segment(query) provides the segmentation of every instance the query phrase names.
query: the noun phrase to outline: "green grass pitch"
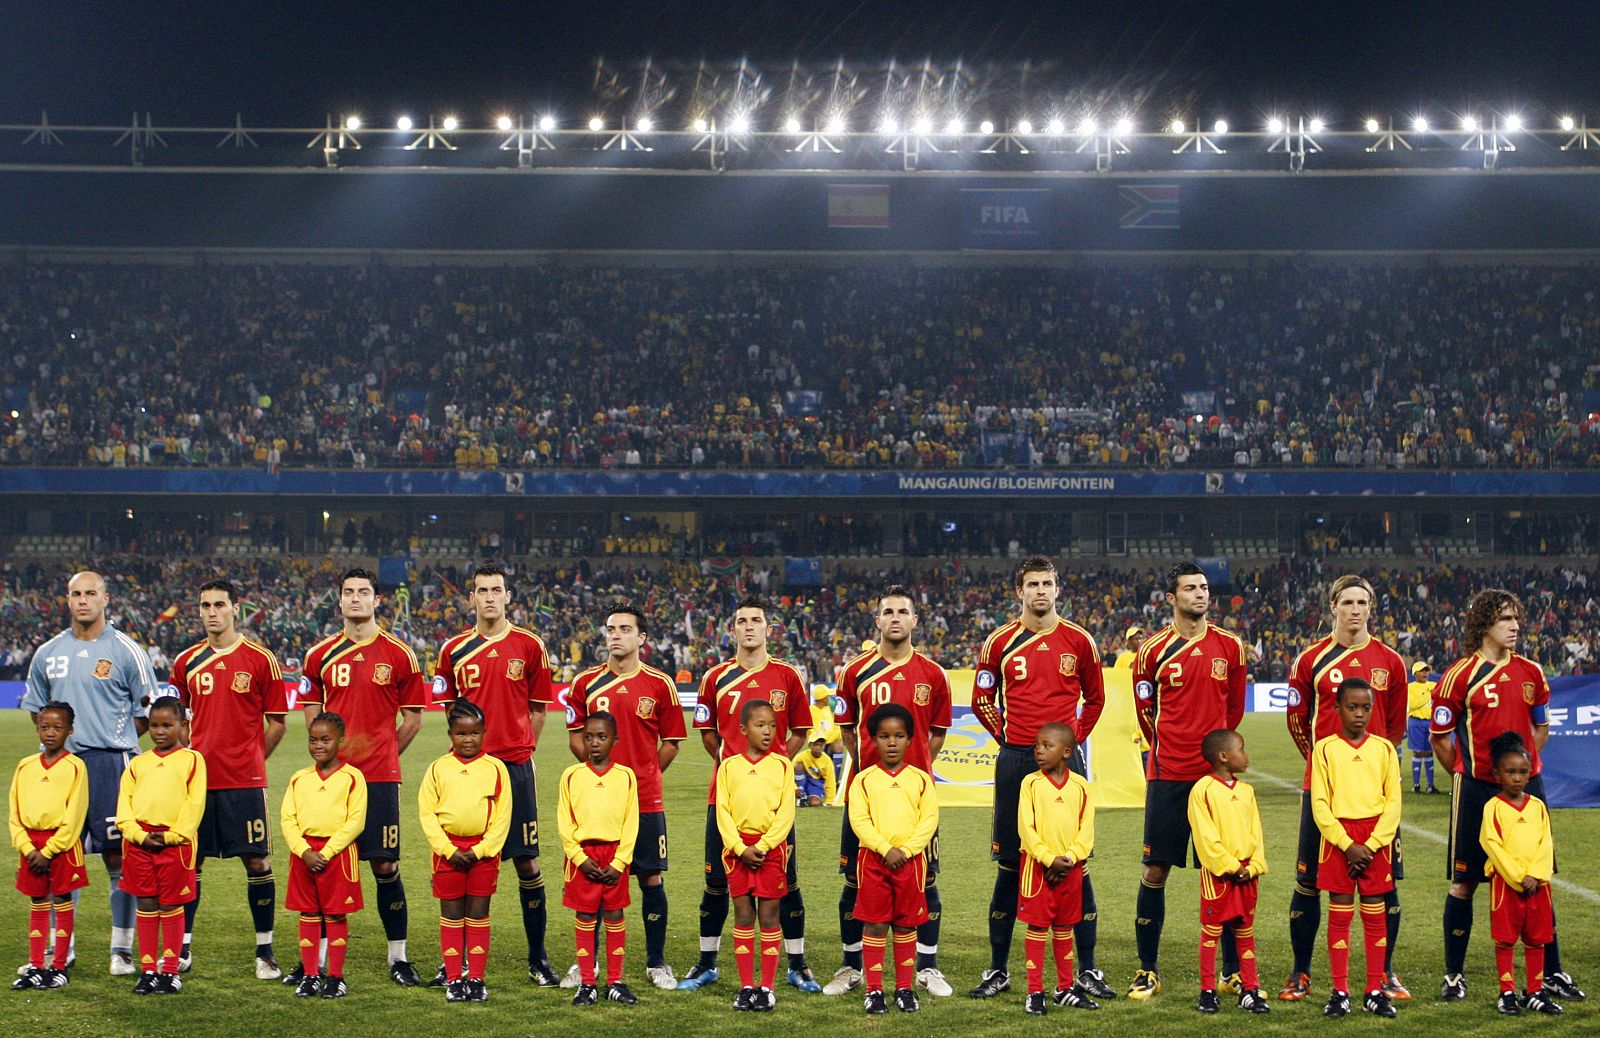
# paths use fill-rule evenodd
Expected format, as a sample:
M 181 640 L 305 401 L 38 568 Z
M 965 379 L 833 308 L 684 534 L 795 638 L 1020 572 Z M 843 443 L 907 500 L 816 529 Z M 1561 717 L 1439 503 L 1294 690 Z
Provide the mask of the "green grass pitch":
M 495 902 L 488 1005 L 446 1005 L 438 989 L 401 990 L 386 979 L 382 930 L 372 908 L 353 916 L 347 1000 L 297 1001 L 283 985 L 253 979 L 251 928 L 243 897 L 242 868 L 234 861 L 209 864 L 196 941 L 196 964 L 180 997 L 138 999 L 129 993 L 133 981 L 105 975 L 108 918 L 105 871 L 93 862 L 79 920 L 79 966 L 65 991 L 0 994 L 0 1031 L 12 1035 L 151 1035 L 198 1031 L 255 1036 L 440 1034 L 573 1035 L 630 1030 L 637 1034 L 770 1035 L 775 1029 L 806 1028 L 809 1033 L 1045 1035 L 1067 1028 L 1111 1035 L 1178 1035 L 1215 1027 L 1261 1034 L 1398 1033 L 1509 1034 L 1558 1028 L 1573 1035 L 1600 1031 L 1596 1002 L 1570 1005 L 1564 1018 L 1510 1021 L 1497 1016 L 1486 892 L 1479 895 L 1469 966 L 1470 1000 L 1450 1007 L 1436 1001 L 1441 965 L 1442 844 L 1422 834 L 1446 832 L 1448 798 L 1406 794 L 1407 878 L 1401 888 L 1406 912 L 1396 966 L 1418 997 L 1392 1022 L 1356 1015 L 1342 1022 L 1323 1021 L 1319 1007 L 1327 992 L 1325 951 L 1320 945 L 1314 963 L 1314 1004 L 1276 1004 L 1267 1018 L 1248 1018 L 1226 1001 L 1220 1018 L 1203 1018 L 1192 1009 L 1197 986 L 1197 885 L 1193 871 L 1175 870 L 1171 879 L 1162 959 L 1165 991 L 1149 1004 L 1116 1000 L 1097 1013 L 1056 1010 L 1043 1020 L 1024 1016 L 1019 992 L 983 1004 L 961 997 L 987 962 L 987 905 L 992 881 L 986 808 L 950 808 L 942 820 L 944 922 L 940 961 L 959 994 L 948 1000 L 925 999 L 921 1014 L 867 1021 L 855 996 L 833 999 L 781 989 L 775 1015 L 737 1016 L 727 1006 L 733 993 L 731 951 L 724 947 L 724 980 L 701 992 L 659 992 L 643 979 L 643 937 L 636 907 L 630 909 L 628 981 L 642 1001 L 638 1007 L 572 1008 L 568 992 L 535 989 L 525 977 L 524 944 L 509 864 Z M 1286 919 L 1296 832 L 1298 758 L 1279 716 L 1249 715 L 1244 722 L 1270 851 L 1256 926 L 1263 983 L 1274 992 L 1289 968 Z M 671 843 L 669 959 L 680 974 L 696 959 L 704 799 L 710 763 L 692 740 L 666 778 Z M 1600 869 L 1600 812 L 1556 811 L 1554 825 L 1565 885 L 1556 894 L 1566 968 L 1600 997 Z M 1100 907 L 1100 962 L 1114 986 L 1125 987 L 1135 965 L 1132 919 L 1142 821 L 1138 810 L 1101 811 L 1094 874 Z M 838 964 L 836 857 L 840 810 L 831 808 L 798 812 L 800 869 L 807 902 L 809 958 L 824 980 Z M 411 906 L 411 957 L 425 974 L 438 963 L 436 907 L 428 895 L 425 854 L 413 810 L 403 813 L 406 882 Z M 543 836 L 551 905 L 550 949 L 559 971 L 571 961 L 572 915 L 559 905 L 559 850 L 553 829 Z M 554 817 L 554 777 L 570 762 L 558 717 L 550 717 L 538 755 L 542 815 Z M 12 890 L 0 911 L 0 962 L 10 966 L 26 960 L 24 899 Z M 405 761 L 408 805 L 425 762 L 446 750 L 442 714 L 431 713 Z M 270 763 L 272 814 L 288 775 L 307 761 L 299 718 L 292 718 L 291 733 Z M 34 747 L 26 713 L 0 712 L 0 759 L 15 762 Z M 276 948 L 286 967 L 296 957 L 294 916 L 279 910 Z M 280 905 L 287 865 L 280 840 L 275 859 Z M 1014 978 L 1021 989 L 1021 933 L 1012 952 Z M 1351 967 L 1360 976 L 1359 949 Z

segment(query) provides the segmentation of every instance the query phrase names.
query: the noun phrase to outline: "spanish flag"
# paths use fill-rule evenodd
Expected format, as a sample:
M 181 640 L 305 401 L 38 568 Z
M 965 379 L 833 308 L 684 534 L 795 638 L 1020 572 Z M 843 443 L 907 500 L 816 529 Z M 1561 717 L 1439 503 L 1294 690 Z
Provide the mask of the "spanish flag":
M 156 623 L 164 623 L 173 621 L 178 617 L 179 611 L 179 606 L 175 604 L 170 606 L 159 614 L 156 619 Z

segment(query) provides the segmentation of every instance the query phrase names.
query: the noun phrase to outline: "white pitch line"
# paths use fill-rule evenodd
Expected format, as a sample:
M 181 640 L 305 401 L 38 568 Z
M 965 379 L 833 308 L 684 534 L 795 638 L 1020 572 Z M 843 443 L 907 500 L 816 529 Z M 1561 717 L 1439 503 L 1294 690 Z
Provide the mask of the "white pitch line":
M 1552 887 L 1594 903 L 1600 904 L 1600 893 L 1558 877 L 1552 878 Z M 1403 826 L 1403 835 L 1408 836 L 1415 834 L 1442 846 L 1449 843 L 1445 836 L 1413 823 L 1405 822 Z M 1275 785 L 1298 793 L 1303 788 L 1299 782 L 1292 782 L 1281 777 L 1263 771 L 1252 769 L 1245 777 L 1258 776 Z

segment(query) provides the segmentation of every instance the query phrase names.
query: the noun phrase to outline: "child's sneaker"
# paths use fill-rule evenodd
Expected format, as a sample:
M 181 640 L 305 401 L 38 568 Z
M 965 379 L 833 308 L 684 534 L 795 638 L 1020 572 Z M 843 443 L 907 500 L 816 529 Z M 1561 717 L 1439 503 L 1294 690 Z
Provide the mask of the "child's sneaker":
M 1253 1014 L 1264 1014 L 1270 1012 L 1270 1005 L 1263 993 L 1259 991 L 1247 991 L 1240 995 L 1238 1003 L 1240 1008 Z
M 1204 989 L 1199 994 L 1196 1005 L 1196 1010 L 1203 1013 L 1214 1014 L 1220 1012 L 1220 1001 L 1218 991 L 1214 989 Z
M 321 993 L 321 998 L 332 999 L 347 997 L 348 991 L 347 984 L 341 976 L 335 975 L 329 975 L 324 982 Z
M 913 987 L 897 989 L 894 995 L 894 1003 L 896 1008 L 903 1012 L 912 1013 L 920 1011 L 920 1001 Z
M 307 998 L 319 996 L 321 988 L 320 977 L 316 975 L 304 975 L 295 989 L 294 993 L 296 997 Z
M 1363 1002 L 1363 1010 L 1383 1018 L 1393 1018 L 1397 1017 L 1397 1011 L 1381 988 L 1366 993 Z
M 1351 1001 L 1350 996 L 1347 992 L 1335 990 L 1331 993 L 1328 1001 L 1323 1010 L 1324 1016 L 1330 1018 L 1344 1018 L 1351 1012 Z
M 1551 1015 L 1558 1015 L 1564 1012 L 1564 1008 L 1551 999 L 1546 992 L 1541 991 L 1528 994 L 1525 1004 L 1525 1009 L 1529 1012 Z
M 619 981 L 607 985 L 604 991 L 604 998 L 608 1001 L 626 1005 L 636 1005 L 638 1001 L 624 982 Z
M 598 990 L 595 985 L 581 984 L 576 991 L 572 999 L 572 1006 L 591 1006 L 596 1004 L 598 1000 Z
M 1052 1000 L 1057 1007 L 1090 1010 L 1097 1010 L 1101 1008 L 1100 1004 L 1091 998 L 1086 990 L 1076 987 L 1066 989 L 1058 989 L 1054 994 Z
M 864 1000 L 864 1010 L 869 1015 L 882 1015 L 887 1013 L 888 1007 L 883 990 L 867 991 Z
M 1025 1012 L 1029 1015 L 1042 1016 L 1047 1014 L 1048 1001 L 1046 995 L 1042 992 L 1032 992 L 1027 995 L 1025 1001 Z
M 159 976 L 154 972 L 143 972 L 133 989 L 133 994 L 143 996 L 153 993 Z
M 754 998 L 756 994 L 756 987 L 741 987 L 734 997 L 732 1006 L 735 1011 L 755 1011 Z
M 1521 1015 L 1522 1009 L 1517 996 L 1514 991 L 1506 991 L 1501 993 L 1497 1002 L 1497 1010 L 1501 1015 L 1512 1016 Z

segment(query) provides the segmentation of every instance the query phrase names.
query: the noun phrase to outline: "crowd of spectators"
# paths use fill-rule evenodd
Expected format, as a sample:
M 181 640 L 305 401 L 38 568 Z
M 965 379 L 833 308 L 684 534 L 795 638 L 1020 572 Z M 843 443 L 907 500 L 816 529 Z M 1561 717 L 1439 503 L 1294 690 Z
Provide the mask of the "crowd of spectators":
M 1585 467 L 1600 463 L 1600 424 L 1588 410 L 1600 377 L 1600 280 L 1592 267 L 1409 265 L 1376 261 L 1344 266 L 1265 258 L 1239 266 L 723 268 L 9 265 L 0 270 L 0 463 L 11 465 L 528 468 L 541 467 L 909 468 L 1118 466 Z
M 650 660 L 670 673 L 698 676 L 710 663 L 732 653 L 725 622 L 743 594 L 760 594 L 773 604 L 778 652 L 798 663 L 812 680 L 831 684 L 837 667 L 854 656 L 874 633 L 872 614 L 879 588 L 905 582 L 920 599 L 918 644 L 947 667 L 970 667 L 987 634 L 1017 611 L 1008 568 L 950 560 L 910 564 L 873 560 L 829 564 L 819 588 L 784 587 L 776 572 L 749 563 L 670 562 L 649 567 L 620 561 L 593 566 L 585 560 L 510 573 L 515 592 L 511 619 L 543 635 L 562 681 L 604 657 L 599 627 L 608 607 L 629 601 L 647 612 Z M 1296 653 L 1327 629 L 1326 588 L 1342 572 L 1362 572 L 1377 588 L 1374 631 L 1406 656 L 1441 668 L 1460 654 L 1459 618 L 1472 592 L 1491 585 L 1512 588 L 1528 607 L 1521 650 L 1554 674 L 1593 673 L 1600 662 L 1600 570 L 1558 566 L 1459 568 L 1437 563 L 1333 559 L 1305 556 L 1234 572 L 1232 586 L 1214 594 L 1213 620 L 1240 634 L 1252 650 L 1254 680 L 1282 680 Z M 331 559 L 234 560 L 224 568 L 212 561 L 115 556 L 93 563 L 109 579 L 111 620 L 150 649 L 158 671 L 164 674 L 172 656 L 199 638 L 195 588 L 215 574 L 238 582 L 248 631 L 276 651 L 292 674 L 312 643 L 337 628 L 335 581 L 343 565 Z M 1158 567 L 1130 570 L 1063 567 L 1060 612 L 1092 631 L 1107 658 L 1114 658 L 1129 625 L 1156 628 L 1167 619 Z M 74 566 L 14 561 L 0 565 L 0 678 L 21 678 L 33 648 L 67 625 L 63 587 Z M 388 588 L 381 618 L 430 661 L 440 642 L 473 622 L 465 592 L 470 585 L 470 568 L 417 567 L 403 591 Z

